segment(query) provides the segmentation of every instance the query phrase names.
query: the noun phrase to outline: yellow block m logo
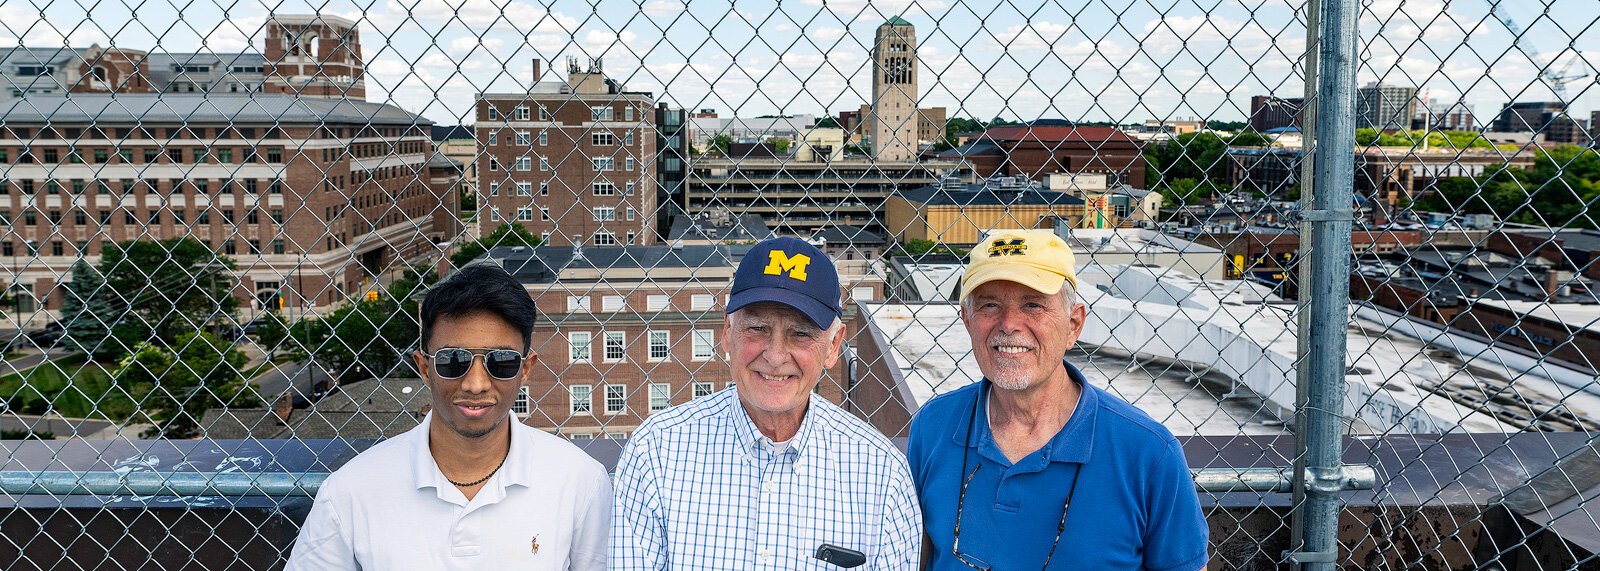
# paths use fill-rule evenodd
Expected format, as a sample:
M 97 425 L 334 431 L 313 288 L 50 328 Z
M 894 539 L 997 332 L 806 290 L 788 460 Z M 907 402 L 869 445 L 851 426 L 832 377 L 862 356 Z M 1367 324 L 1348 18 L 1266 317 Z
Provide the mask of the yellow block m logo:
M 791 278 L 803 281 L 807 280 L 806 270 L 810 261 L 809 256 L 802 254 L 797 254 L 791 257 L 781 250 L 771 250 L 769 254 L 769 264 L 764 268 L 764 273 L 768 275 L 781 275 L 786 271 Z

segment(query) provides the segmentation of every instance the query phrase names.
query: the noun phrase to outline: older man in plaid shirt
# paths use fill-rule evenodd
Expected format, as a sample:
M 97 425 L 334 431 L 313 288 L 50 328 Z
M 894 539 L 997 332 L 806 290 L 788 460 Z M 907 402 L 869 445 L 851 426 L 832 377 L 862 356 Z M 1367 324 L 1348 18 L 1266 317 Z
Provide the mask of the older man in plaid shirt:
M 635 432 L 620 460 L 614 480 L 615 492 L 611 549 L 611 569 L 746 570 L 838 569 L 865 565 L 865 569 L 915 569 L 920 562 L 921 513 L 905 457 L 873 428 L 814 393 L 823 371 L 836 363 L 845 338 L 837 273 L 831 261 L 815 247 L 796 238 L 777 238 L 757 244 L 744 256 L 736 272 L 722 338 L 736 387 L 657 414 Z

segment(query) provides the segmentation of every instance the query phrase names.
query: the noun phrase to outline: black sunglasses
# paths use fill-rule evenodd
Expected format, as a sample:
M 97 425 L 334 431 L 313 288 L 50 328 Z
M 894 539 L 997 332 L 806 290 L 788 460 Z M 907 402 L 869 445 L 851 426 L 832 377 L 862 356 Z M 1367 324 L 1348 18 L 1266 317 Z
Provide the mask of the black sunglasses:
M 433 353 L 418 352 L 432 360 L 434 372 L 441 378 L 449 380 L 459 379 L 467 374 L 478 355 L 483 355 L 484 369 L 491 377 L 501 380 L 513 380 L 520 375 L 525 357 L 518 351 L 507 349 L 465 348 L 446 347 L 439 349 Z

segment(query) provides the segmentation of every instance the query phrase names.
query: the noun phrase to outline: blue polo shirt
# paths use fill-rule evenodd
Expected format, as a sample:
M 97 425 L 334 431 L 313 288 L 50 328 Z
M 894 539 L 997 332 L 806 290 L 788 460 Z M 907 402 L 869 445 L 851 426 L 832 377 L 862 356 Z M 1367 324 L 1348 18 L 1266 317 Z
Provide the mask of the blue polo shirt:
M 1063 534 L 1050 562 L 1050 569 L 1195 571 L 1207 563 L 1208 530 L 1181 446 L 1166 428 L 1132 405 L 1087 383 L 1076 367 L 1064 362 L 1071 379 L 1083 388 L 1076 410 L 1061 431 L 1039 450 L 1012 464 L 999 449 L 987 422 L 987 397 L 991 384 L 987 379 L 928 400 L 913 420 L 907 453 L 922 508 L 932 556 L 930 570 L 955 571 L 971 569 L 951 554 L 964 453 L 969 474 L 976 470 L 966 492 L 961 529 L 961 552 L 1000 571 L 1025 571 L 1041 568 L 1054 540 L 1076 469 L 1082 466 Z M 977 419 L 968 442 L 968 424 Z

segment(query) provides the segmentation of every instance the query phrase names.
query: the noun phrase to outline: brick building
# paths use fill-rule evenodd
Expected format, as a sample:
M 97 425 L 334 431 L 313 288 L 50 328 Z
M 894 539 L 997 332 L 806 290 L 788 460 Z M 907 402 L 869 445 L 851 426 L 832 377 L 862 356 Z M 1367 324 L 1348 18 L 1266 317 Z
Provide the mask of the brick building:
M 478 219 L 485 233 L 502 223 L 517 223 L 553 244 L 608 246 L 623 244 L 647 245 L 656 243 L 656 178 L 652 171 L 657 159 L 656 107 L 651 93 L 625 91 L 624 86 L 604 76 L 598 59 L 591 61 L 586 71 L 569 59 L 566 81 L 537 81 L 541 74 L 539 62 L 534 64 L 535 85 L 526 93 L 480 93 L 476 105 L 476 134 L 480 146 Z
M 1144 184 L 1145 166 L 1139 141 L 1115 128 L 1062 125 L 1011 125 L 991 128 L 966 144 L 939 154 L 940 159 L 959 159 L 969 161 L 979 178 L 1021 176 L 1043 181 L 1047 175 L 1055 173 L 1107 174 L 1109 184 Z
M 749 245 L 692 245 L 680 246 L 494 248 L 487 255 L 522 281 L 539 308 L 540 319 L 533 336 L 533 348 L 540 356 L 525 397 L 514 408 L 531 425 L 574 438 L 626 438 L 648 415 L 733 386 L 721 347 L 725 306 L 736 266 Z M 857 297 L 865 301 L 883 298 L 882 278 L 859 274 L 862 264 L 840 264 L 846 307 Z M 843 358 L 818 384 L 818 392 L 835 403 L 843 401 L 846 362 Z
M 261 52 L 150 52 L 116 47 L 60 48 L 17 47 L 0 50 L 0 103 L 23 97 L 69 93 L 264 93 L 365 100 L 364 72 L 358 31 L 354 22 L 332 15 L 282 15 L 272 16 L 262 24 Z
M 451 188 L 460 166 L 435 154 L 426 119 L 393 106 L 349 100 L 271 95 L 81 94 L 31 97 L 0 108 L 7 121 L 0 135 L 0 258 L 8 268 L 9 286 L 32 294 L 15 298 L 42 301 L 46 309 L 58 309 L 65 293 L 56 283 L 79 258 L 93 264 L 109 244 L 133 240 L 159 240 L 187 235 L 238 261 L 238 295 L 269 302 L 281 292 L 285 310 L 323 308 L 365 288 L 373 276 L 398 268 L 400 262 L 436 256 L 435 243 L 450 240 L 458 231 Z

